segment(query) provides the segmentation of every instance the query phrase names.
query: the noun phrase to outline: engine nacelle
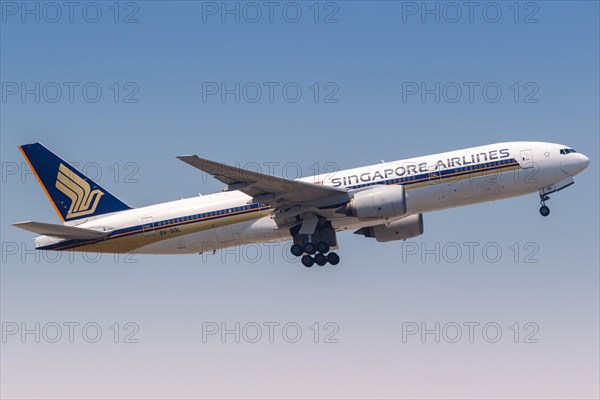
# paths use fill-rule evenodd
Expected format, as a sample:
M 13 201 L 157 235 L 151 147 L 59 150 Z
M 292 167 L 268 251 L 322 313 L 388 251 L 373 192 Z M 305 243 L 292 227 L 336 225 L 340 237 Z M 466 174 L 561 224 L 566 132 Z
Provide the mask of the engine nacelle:
M 345 206 L 344 211 L 346 215 L 358 218 L 371 219 L 385 219 L 401 217 L 406 214 L 407 210 L 405 192 L 403 186 L 399 185 L 392 185 L 388 186 L 378 186 L 355 193 L 352 198 Z
M 355 232 L 357 234 L 361 234 L 367 237 L 375 238 L 379 242 L 385 242 L 397 240 L 402 240 L 421 235 L 424 231 L 423 220 L 422 214 L 415 214 L 389 223 L 363 228 Z

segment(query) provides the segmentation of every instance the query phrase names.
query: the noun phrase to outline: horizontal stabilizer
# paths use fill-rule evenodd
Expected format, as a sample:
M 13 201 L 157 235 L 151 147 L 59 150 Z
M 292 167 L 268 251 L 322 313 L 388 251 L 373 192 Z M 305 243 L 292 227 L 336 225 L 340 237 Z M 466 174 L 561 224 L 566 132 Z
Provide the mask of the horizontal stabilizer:
M 29 221 L 13 224 L 13 226 L 42 235 L 51 236 L 63 239 L 79 239 L 83 240 L 90 239 L 97 239 L 107 235 L 111 231 L 100 231 L 89 229 L 54 224 Z

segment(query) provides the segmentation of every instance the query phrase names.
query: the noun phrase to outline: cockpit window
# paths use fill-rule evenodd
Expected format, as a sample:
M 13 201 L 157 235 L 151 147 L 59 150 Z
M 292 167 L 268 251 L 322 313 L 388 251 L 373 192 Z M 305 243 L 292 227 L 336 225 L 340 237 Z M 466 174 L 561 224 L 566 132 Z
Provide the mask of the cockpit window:
M 564 154 L 575 153 L 577 152 L 573 149 L 561 149 L 560 152 L 560 154 Z

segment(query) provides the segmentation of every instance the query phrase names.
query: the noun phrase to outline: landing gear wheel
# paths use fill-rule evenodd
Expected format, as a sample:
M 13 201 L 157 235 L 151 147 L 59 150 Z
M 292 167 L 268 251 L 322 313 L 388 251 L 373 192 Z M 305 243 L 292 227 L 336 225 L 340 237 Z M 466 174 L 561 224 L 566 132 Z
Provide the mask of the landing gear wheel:
M 327 262 L 328 261 L 326 256 L 320 253 L 319 253 L 315 255 L 314 260 L 316 264 L 320 266 L 324 266 Z
M 319 242 L 317 246 L 317 249 L 320 253 L 325 254 L 329 252 L 330 248 L 329 244 L 327 242 L 321 241 L 323 242 Z
M 545 195 L 544 195 L 540 193 L 540 202 L 541 206 L 539 210 L 540 214 L 545 217 L 546 217 L 550 214 L 550 210 L 549 207 L 546 206 L 546 200 L 547 202 L 550 198 L 549 196 Z
M 314 263 L 314 259 L 309 255 L 304 255 L 301 259 L 302 264 L 306 267 L 308 268 L 312 267 Z
M 334 252 L 332 252 L 327 255 L 327 261 L 332 265 L 336 265 L 340 262 L 340 258 L 338 254 Z
M 316 246 L 312 243 L 311 244 L 310 242 L 306 244 L 305 247 L 304 251 L 309 254 L 311 255 L 315 253 L 317 249 L 316 250 Z
M 299 244 L 296 244 L 292 245 L 290 250 L 291 252 L 294 256 L 298 257 L 302 255 L 304 251 L 302 247 L 303 246 L 297 245 Z

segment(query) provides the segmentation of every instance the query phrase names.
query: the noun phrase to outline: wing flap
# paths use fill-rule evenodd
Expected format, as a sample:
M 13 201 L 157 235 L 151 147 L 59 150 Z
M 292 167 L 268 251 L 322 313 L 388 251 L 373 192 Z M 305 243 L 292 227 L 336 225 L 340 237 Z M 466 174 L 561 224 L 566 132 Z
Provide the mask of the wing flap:
M 13 226 L 42 235 L 50 236 L 65 239 L 79 239 L 83 240 L 92 239 L 97 239 L 107 235 L 111 231 L 97 231 L 95 230 L 54 224 L 30 221 L 15 223 Z

